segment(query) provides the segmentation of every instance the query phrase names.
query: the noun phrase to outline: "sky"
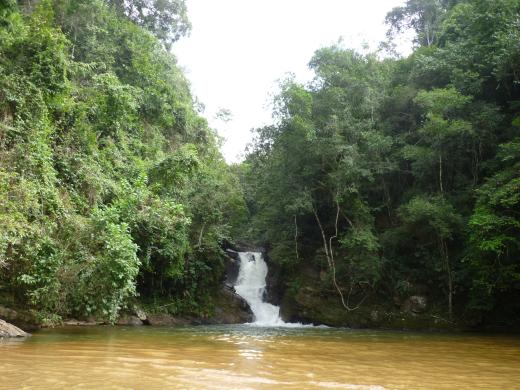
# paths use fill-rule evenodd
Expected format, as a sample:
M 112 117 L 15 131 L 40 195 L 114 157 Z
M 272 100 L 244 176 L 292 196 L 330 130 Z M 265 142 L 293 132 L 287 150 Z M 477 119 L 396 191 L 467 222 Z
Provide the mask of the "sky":
M 364 51 L 377 48 L 379 42 L 385 39 L 386 28 L 384 21 L 386 13 L 396 6 L 402 5 L 405 0 L 187 0 L 188 15 L 193 27 L 190 35 L 175 43 L 173 51 L 190 81 L 193 94 L 205 107 L 203 115 L 223 139 L 222 152 L 228 164 L 242 160 L 246 145 L 252 140 L 252 129 L 272 123 L 270 102 L 278 90 L 278 82 L 291 73 L 302 83 L 310 81 L 314 74 L 306 67 L 316 49 L 337 43 L 341 37 L 343 47 Z M 218 119 L 215 115 L 222 109 L 228 109 L 232 115 L 229 121 Z M 401 44 L 401 52 L 406 52 L 410 43 Z

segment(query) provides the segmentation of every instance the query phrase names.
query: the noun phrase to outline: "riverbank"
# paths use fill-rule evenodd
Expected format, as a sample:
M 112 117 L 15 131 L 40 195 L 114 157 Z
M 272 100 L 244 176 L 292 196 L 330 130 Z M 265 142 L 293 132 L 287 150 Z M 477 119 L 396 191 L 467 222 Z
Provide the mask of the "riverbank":
M 396 312 L 370 312 L 366 309 L 359 312 L 340 322 L 344 316 L 331 312 L 330 318 L 324 317 L 326 321 L 317 321 L 313 322 L 303 321 L 302 324 L 322 325 L 334 329 L 348 329 L 364 331 L 387 331 L 447 334 L 469 334 L 473 333 L 495 335 L 495 334 L 514 335 L 520 334 L 520 329 L 503 326 L 471 327 L 453 323 L 427 315 L 419 317 Z M 229 318 L 229 314 L 212 317 L 200 317 L 189 315 L 173 315 L 165 312 L 159 313 L 146 314 L 146 317 L 139 318 L 135 312 L 124 312 L 114 324 L 92 318 L 81 319 L 69 318 L 52 323 L 40 322 L 36 319 L 31 322 L 24 322 L 14 319 L 13 323 L 18 325 L 17 328 L 30 333 L 49 328 L 60 329 L 75 327 L 84 328 L 144 327 L 157 328 L 174 328 L 190 326 L 234 325 L 239 325 L 252 322 L 252 315 L 246 313 L 246 319 L 234 322 L 225 322 L 223 318 Z M 368 312 L 368 316 L 363 316 Z
M 121 310 L 117 319 L 112 325 L 131 326 L 164 326 L 197 325 L 238 324 L 250 322 L 254 319 L 250 309 L 245 301 L 227 286 L 223 285 L 221 289 L 213 296 L 212 305 L 204 315 L 198 315 L 194 313 L 171 313 L 172 306 L 168 304 L 153 305 L 149 303 L 134 301 Z M 62 318 L 56 315 L 39 312 L 35 310 L 12 305 L 13 306 L 0 305 L 0 318 L 25 330 L 32 331 L 42 328 L 52 328 L 64 326 L 84 326 L 111 325 L 105 320 L 94 317 Z
M 0 339 L 9 338 L 22 338 L 29 337 L 30 335 L 19 328 L 5 321 L 0 319 Z
M 283 283 L 283 275 L 280 268 L 271 262 L 262 249 L 241 246 L 228 250 L 225 277 L 220 288 L 213 294 L 211 302 L 205 310 L 197 312 L 179 312 L 175 301 L 145 302 L 134 300 L 121 310 L 113 324 L 95 317 L 61 318 L 52 314 L 38 312 L 15 307 L 11 308 L 0 305 L 0 317 L 26 330 L 53 327 L 110 325 L 171 327 L 199 325 L 238 324 L 250 323 L 256 321 L 265 326 L 278 326 L 284 323 L 295 323 L 321 325 L 338 328 L 409 331 L 447 332 L 480 331 L 511 333 L 518 331 L 515 327 L 477 326 L 447 318 L 443 309 L 425 295 L 411 295 L 405 298 L 395 297 L 391 300 L 376 299 L 372 296 L 364 298 L 355 297 L 359 304 L 348 311 L 342 304 L 336 290 L 324 288 L 319 273 L 309 268 L 299 276 L 299 284 L 287 287 Z
M 312 312 L 306 311 L 306 318 L 288 316 L 289 310 L 283 304 L 281 308 L 282 319 L 287 322 L 300 322 L 305 324 L 324 325 L 334 328 L 364 329 L 398 331 L 440 332 L 444 333 L 463 332 L 481 332 L 513 334 L 519 333 L 520 329 L 505 327 L 475 327 L 463 326 L 429 314 L 415 314 L 396 311 L 384 311 L 384 307 L 367 307 L 353 313 L 333 310 L 336 305 L 332 299 L 321 302 L 332 305 L 329 307 L 321 306 L 320 310 L 316 309 Z M 39 314 L 33 311 L 15 310 L 0 306 L 0 318 L 19 327 L 25 331 L 31 332 L 43 328 L 55 328 L 75 326 L 86 327 L 104 326 L 108 325 L 140 327 L 142 326 L 161 327 L 196 326 L 235 324 L 249 323 L 253 321 L 253 316 L 249 309 L 242 306 L 229 305 L 229 301 L 225 301 L 215 308 L 215 313 L 209 316 L 181 315 L 170 314 L 167 310 L 148 312 L 140 308 L 128 309 L 122 312 L 117 321 L 113 324 L 93 318 L 67 318 L 52 322 L 40 320 Z M 6 310 L 11 316 L 5 316 Z M 309 322 L 308 318 L 315 319 Z

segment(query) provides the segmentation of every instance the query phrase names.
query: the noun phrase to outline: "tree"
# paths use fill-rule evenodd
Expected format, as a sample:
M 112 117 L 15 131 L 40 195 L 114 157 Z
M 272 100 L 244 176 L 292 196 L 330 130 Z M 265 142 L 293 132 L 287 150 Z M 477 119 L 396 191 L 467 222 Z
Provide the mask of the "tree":
M 257 137 L 243 166 L 243 182 L 253 226 L 249 233 L 271 249 L 271 258 L 285 266 L 285 282 L 295 287 L 305 279 L 298 274 L 311 268 L 321 271 L 319 280 L 305 282 L 312 288 L 321 287 L 320 294 L 327 296 L 330 285 L 347 308 L 357 307 L 359 302 L 388 302 L 388 296 L 406 299 L 411 294 L 426 294 L 434 303 L 434 310 L 445 311 L 453 321 L 469 319 L 461 308 L 470 301 L 481 317 L 506 318 L 511 312 L 497 309 L 507 293 L 516 296 L 517 268 L 510 255 L 517 253 L 515 201 L 516 178 L 510 166 L 496 156 L 497 150 L 507 150 L 512 162 L 518 129 L 510 126 L 510 121 L 518 117 L 518 53 L 516 41 L 519 10 L 517 1 L 466 0 L 444 1 L 411 0 L 388 14 L 389 37 L 408 29 L 414 29 L 418 46 L 408 58 L 383 60 L 374 55 L 364 55 L 336 46 L 319 49 L 308 64 L 317 76 L 307 87 L 288 80 L 275 101 L 275 124 L 257 130 Z
M 426 250 L 430 247 L 437 253 L 441 260 L 440 267 L 436 264 L 434 255 L 433 271 L 444 270 L 446 277 L 448 308 L 448 313 L 451 320 L 453 313 L 453 297 L 455 290 L 455 278 L 448 244 L 455 239 L 457 232 L 462 224 L 462 218 L 455 210 L 452 205 L 441 196 L 427 198 L 418 196 L 412 199 L 400 208 L 400 215 L 407 233 L 410 234 L 419 241 L 415 250 L 418 251 L 420 246 L 424 246 Z M 432 236 L 436 242 L 434 245 L 430 240 Z
M 184 0 L 106 0 L 110 5 L 140 26 L 148 30 L 164 43 L 168 49 L 173 43 L 190 32 L 191 26 L 187 16 L 187 8 Z
M 506 320 L 511 321 L 507 316 L 512 315 L 518 308 L 517 302 L 520 291 L 520 266 L 518 259 L 520 252 L 520 222 L 519 218 L 520 208 L 520 140 L 518 137 L 511 142 L 501 145 L 497 158 L 500 169 L 486 181 L 478 191 L 477 203 L 469 222 L 471 246 L 472 250 L 469 261 L 472 272 L 470 308 L 481 317 L 495 310 L 501 310 L 507 313 Z
M 430 91 L 421 91 L 417 96 L 415 100 L 420 107 L 426 110 L 426 119 L 423 125 L 417 130 L 421 140 L 413 146 L 409 146 L 405 151 L 408 157 L 415 160 L 417 165 L 427 166 L 435 163 L 432 161 L 427 162 L 423 160 L 426 159 L 432 160 L 431 152 L 436 156 L 432 159 L 437 161 L 438 176 L 437 177 L 439 194 L 444 194 L 445 188 L 443 173 L 446 169 L 445 159 L 452 160 L 447 155 L 458 147 L 463 145 L 465 141 L 464 137 L 470 137 L 474 134 L 471 124 L 467 121 L 457 118 L 465 107 L 469 102 L 470 98 L 462 95 L 453 89 L 438 89 Z M 415 175 L 420 176 L 424 172 L 416 172 Z M 426 150 L 417 145 L 426 145 Z
M 300 256 L 301 237 L 316 235 L 321 238 L 306 249 L 316 252 L 329 274 L 329 283 L 334 287 L 345 309 L 349 311 L 357 309 L 370 293 L 379 279 L 381 262 L 371 214 L 364 191 L 365 185 L 387 168 L 381 156 L 388 151 L 389 141 L 374 129 L 378 107 L 384 93 L 384 64 L 379 64 L 373 55 L 365 56 L 337 47 L 320 49 L 309 63 L 318 76 L 308 88 L 287 80 L 282 86 L 282 92 L 276 99 L 277 126 L 259 129 L 256 143 L 248 158 L 252 176 L 262 184 L 256 190 L 258 195 L 256 208 L 260 211 L 256 217 L 257 229 L 266 233 L 265 237 L 273 247 L 271 256 L 283 264 L 297 264 L 306 260 Z M 369 152 L 373 160 L 363 159 Z M 353 303 L 353 296 L 358 296 L 357 303 Z
M 416 34 L 415 42 L 420 45 L 429 47 L 438 42 L 441 23 L 446 12 L 446 5 L 453 2 L 438 0 L 407 0 L 404 6 L 396 7 L 386 15 L 386 22 L 390 27 L 387 33 L 389 38 L 408 29 L 413 29 Z

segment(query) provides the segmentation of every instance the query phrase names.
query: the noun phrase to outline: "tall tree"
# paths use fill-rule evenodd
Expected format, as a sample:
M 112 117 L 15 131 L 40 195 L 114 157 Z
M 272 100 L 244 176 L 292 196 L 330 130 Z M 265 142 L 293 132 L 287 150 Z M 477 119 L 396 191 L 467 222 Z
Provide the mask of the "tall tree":
M 387 35 L 390 39 L 394 34 L 398 34 L 408 29 L 414 30 L 416 34 L 415 42 L 419 45 L 429 47 L 438 42 L 441 23 L 446 12 L 446 3 L 451 3 L 441 0 L 407 0 L 404 6 L 396 7 L 386 15 L 386 23 L 390 26 Z
M 137 24 L 145 28 L 151 32 L 165 44 L 167 48 L 181 37 L 189 33 L 191 26 L 187 14 L 187 8 L 184 0 L 105 0 L 119 12 L 125 15 Z

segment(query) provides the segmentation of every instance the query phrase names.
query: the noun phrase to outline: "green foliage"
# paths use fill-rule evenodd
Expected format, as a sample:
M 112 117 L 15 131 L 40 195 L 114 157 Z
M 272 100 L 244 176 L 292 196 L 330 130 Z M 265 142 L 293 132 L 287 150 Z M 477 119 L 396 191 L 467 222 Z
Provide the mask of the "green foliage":
M 405 224 L 409 226 L 410 232 L 415 232 L 415 234 L 421 234 L 421 230 L 425 231 L 425 235 L 434 236 L 445 239 L 454 239 L 453 234 L 457 229 L 461 222 L 461 218 L 457 214 L 452 205 L 447 202 L 442 198 L 437 197 L 435 198 L 427 199 L 420 197 L 415 197 L 402 207 L 400 211 L 401 218 Z
M 486 180 L 478 191 L 478 197 L 474 211 L 469 222 L 470 229 L 470 241 L 472 250 L 469 260 L 469 264 L 473 273 L 473 278 L 471 286 L 471 307 L 481 313 L 503 306 L 515 308 L 516 304 L 511 305 L 510 302 L 518 302 L 519 291 L 517 287 L 513 292 L 511 288 L 520 285 L 520 265 L 518 261 L 520 254 L 520 222 L 518 216 L 520 205 L 520 138 L 514 140 L 501 146 L 497 158 L 502 169 Z
M 161 40 L 168 46 L 190 31 L 191 25 L 187 17 L 187 10 L 184 0 L 132 0 L 128 1 L 122 0 L 106 0 L 111 5 L 118 11 L 128 17 L 137 24 L 145 28 L 151 32 Z
M 391 38 L 395 33 L 400 33 L 408 29 L 413 29 L 416 34 L 415 42 L 424 46 L 430 46 L 437 42 L 441 23 L 446 11 L 446 6 L 451 2 L 444 0 L 407 0 L 404 6 L 396 7 L 387 14 L 386 21 L 390 28 L 387 34 Z
M 344 288 L 358 290 L 358 286 L 374 286 L 379 279 L 382 265 L 371 209 L 367 203 L 368 193 L 365 189 L 382 173 L 393 168 L 386 158 L 393 140 L 376 131 L 374 126 L 383 97 L 378 87 L 388 81 L 384 73 L 387 69 L 387 63 L 379 63 L 374 55 L 365 56 L 333 47 L 319 50 L 310 63 L 317 76 L 311 87 L 306 88 L 289 80 L 282 85 L 283 90 L 277 101 L 278 127 L 259 129 L 257 142 L 247 161 L 250 166 L 243 177 L 246 191 L 253 191 L 251 208 L 255 232 L 272 247 L 270 256 L 296 273 L 302 262 L 311 260 L 314 256 L 327 267 L 332 279 L 336 277 Z
M 204 310 L 223 273 L 221 243 L 230 237 L 230 223 L 244 217 L 242 193 L 235 178 L 220 156 L 216 138 L 203 119 L 197 116 L 186 80 L 172 56 L 155 37 L 138 25 L 150 30 L 167 44 L 186 32 L 189 24 L 186 18 L 184 2 L 114 2 L 75 0 L 42 0 L 36 6 L 20 10 L 15 2 L 2 3 L 0 38 L 0 289 L 13 294 L 17 302 L 38 309 L 42 316 L 54 323 L 59 316 L 94 317 L 112 322 L 124 306 L 138 295 L 144 300 L 174 300 L 180 310 Z
M 281 93 L 275 100 L 275 125 L 258 129 L 256 139 L 239 171 L 252 223 L 244 235 L 270 248 L 270 257 L 284 268 L 284 281 L 289 287 L 299 280 L 301 271 L 311 268 L 321 275 L 323 294 L 329 293 L 331 287 L 348 299 L 352 293 L 362 303 L 365 296 L 391 304 L 389 297 L 403 298 L 412 293 L 426 294 L 435 307 L 453 318 L 475 324 L 518 323 L 519 265 L 519 221 L 518 138 L 520 105 L 518 39 L 519 3 L 512 0 L 462 0 L 434 1 L 410 0 L 388 13 L 389 39 L 408 29 L 415 30 L 417 47 L 407 59 L 380 59 L 374 54 L 365 55 L 337 46 L 317 50 L 309 65 L 317 77 L 307 86 L 298 85 L 291 80 L 282 83 Z

